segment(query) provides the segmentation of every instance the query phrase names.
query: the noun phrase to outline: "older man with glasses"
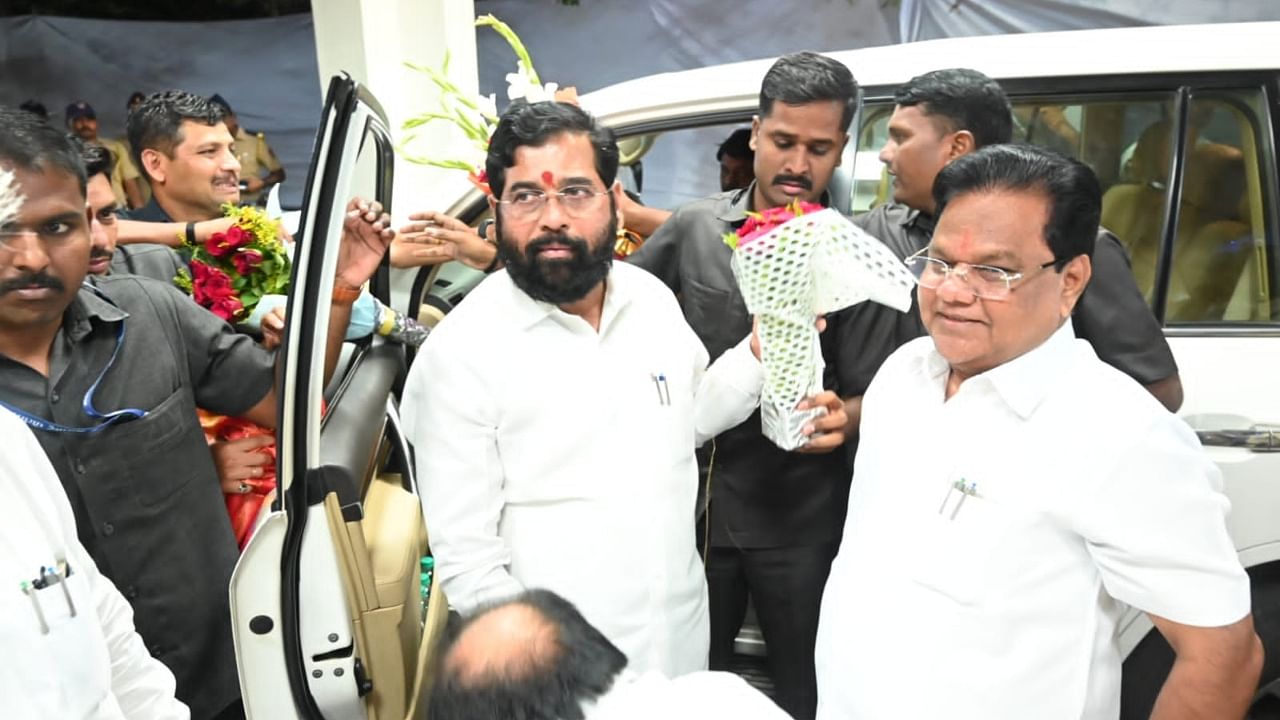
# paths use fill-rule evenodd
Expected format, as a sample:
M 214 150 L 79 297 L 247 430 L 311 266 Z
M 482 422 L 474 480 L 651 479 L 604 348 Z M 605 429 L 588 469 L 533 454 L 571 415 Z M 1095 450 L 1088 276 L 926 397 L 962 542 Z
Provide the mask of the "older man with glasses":
M 844 537 L 823 597 L 817 656 L 820 718 L 1118 718 L 1121 660 L 1114 638 L 1125 605 L 1145 611 L 1177 655 L 1152 717 L 1241 718 L 1261 671 L 1262 649 L 1252 627 L 1249 584 L 1227 532 L 1220 475 L 1189 428 L 1129 377 L 1107 364 L 1073 332 L 1071 314 L 1090 279 L 1101 201 L 1100 185 L 1088 166 L 1039 148 L 995 145 L 958 158 L 942 169 L 932 189 L 939 219 L 928 248 L 907 260 L 919 281 L 918 305 L 929 336 L 912 341 L 888 358 L 864 396 L 859 447 Z

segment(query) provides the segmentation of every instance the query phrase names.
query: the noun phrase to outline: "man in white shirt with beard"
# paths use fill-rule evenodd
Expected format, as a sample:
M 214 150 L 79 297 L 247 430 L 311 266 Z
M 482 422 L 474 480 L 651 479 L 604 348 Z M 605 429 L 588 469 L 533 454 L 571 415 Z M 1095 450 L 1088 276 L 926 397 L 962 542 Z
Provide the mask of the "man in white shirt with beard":
M 674 676 L 706 667 L 709 637 L 706 587 L 695 546 L 696 444 L 746 419 L 757 405 L 762 370 L 746 339 L 707 370 L 707 351 L 685 322 L 672 292 L 646 271 L 610 260 L 620 222 L 617 147 L 610 132 L 577 107 L 560 103 L 519 103 L 506 112 L 492 138 L 486 165 L 504 270 L 489 277 L 438 325 L 408 374 L 402 410 L 408 435 L 416 450 L 424 512 L 444 591 L 464 616 L 483 603 L 538 586 L 562 594 L 629 657 L 631 668 Z M 842 413 L 840 401 L 829 393 L 814 400 Z

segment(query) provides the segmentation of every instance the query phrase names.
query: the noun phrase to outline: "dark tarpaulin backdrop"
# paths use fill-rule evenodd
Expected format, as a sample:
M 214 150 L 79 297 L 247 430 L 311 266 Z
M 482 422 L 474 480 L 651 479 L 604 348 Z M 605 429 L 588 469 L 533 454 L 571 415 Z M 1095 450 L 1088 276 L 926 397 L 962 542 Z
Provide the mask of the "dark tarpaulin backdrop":
M 169 89 L 181 89 L 205 95 L 221 93 L 234 108 L 243 128 L 264 132 L 287 172 L 287 180 L 281 191 L 285 207 L 299 205 L 322 101 L 311 15 L 305 14 L 261 19 L 206 22 L 117 21 L 39 16 L 0 17 L 0 104 L 14 106 L 28 99 L 37 99 L 49 109 L 52 122 L 62 124 L 66 105 L 79 99 L 89 102 L 97 112 L 101 136 L 123 138 L 127 98 L 135 89 L 146 93 Z

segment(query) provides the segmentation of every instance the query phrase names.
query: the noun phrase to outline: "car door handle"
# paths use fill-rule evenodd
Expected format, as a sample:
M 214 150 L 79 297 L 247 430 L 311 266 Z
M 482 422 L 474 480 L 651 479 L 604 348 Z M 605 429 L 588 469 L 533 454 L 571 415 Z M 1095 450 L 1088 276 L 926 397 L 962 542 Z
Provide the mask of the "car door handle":
M 1197 430 L 1196 432 L 1204 446 L 1229 447 L 1237 447 L 1260 453 L 1275 452 L 1280 452 L 1280 430 L 1255 428 L 1246 430 Z

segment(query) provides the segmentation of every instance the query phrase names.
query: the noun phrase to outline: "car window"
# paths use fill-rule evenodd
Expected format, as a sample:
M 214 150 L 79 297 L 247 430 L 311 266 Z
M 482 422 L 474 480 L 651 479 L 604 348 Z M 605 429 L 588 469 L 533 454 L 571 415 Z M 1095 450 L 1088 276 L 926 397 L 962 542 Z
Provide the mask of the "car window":
M 1265 105 L 1261 90 L 1255 89 L 1196 91 L 1190 100 L 1188 139 L 1165 310 L 1167 323 L 1229 322 L 1234 323 L 1270 322 L 1280 318 L 1280 305 L 1272 295 L 1271 280 L 1276 276 L 1277 232 L 1267 224 L 1274 223 L 1276 191 L 1270 184 L 1267 135 Z
M 737 129 L 751 127 L 748 121 L 741 123 L 721 124 L 671 130 L 652 136 L 652 143 L 637 163 L 620 172 L 619 176 L 626 189 L 638 192 L 643 202 L 648 206 L 672 210 L 690 201 L 706 197 L 720 191 L 720 165 L 716 157 L 719 146 Z
M 891 184 L 886 169 L 879 159 L 879 152 L 889 137 L 887 127 L 893 108 L 892 103 L 869 104 L 864 108 L 856 137 L 856 147 L 846 150 L 846 157 L 852 151 L 852 182 L 850 206 L 853 214 L 861 214 L 886 201 L 889 197 Z
M 1273 297 L 1271 286 L 1277 276 L 1277 232 L 1267 223 L 1274 223 L 1276 190 L 1270 187 L 1270 147 L 1264 97 L 1258 88 L 1194 92 L 1188 110 L 1188 135 L 1177 210 L 1169 280 L 1163 308 L 1166 323 L 1268 322 L 1280 319 L 1280 302 Z M 1097 173 L 1103 189 L 1102 225 L 1116 234 L 1128 252 L 1136 282 L 1149 301 L 1155 303 L 1158 263 L 1168 235 L 1175 139 L 1176 95 L 1171 92 L 1013 98 L 1014 140 L 1048 147 L 1086 162 Z M 891 103 L 867 105 L 857 132 L 851 203 L 854 213 L 864 212 L 889 199 L 890 184 L 876 154 L 885 142 Z

